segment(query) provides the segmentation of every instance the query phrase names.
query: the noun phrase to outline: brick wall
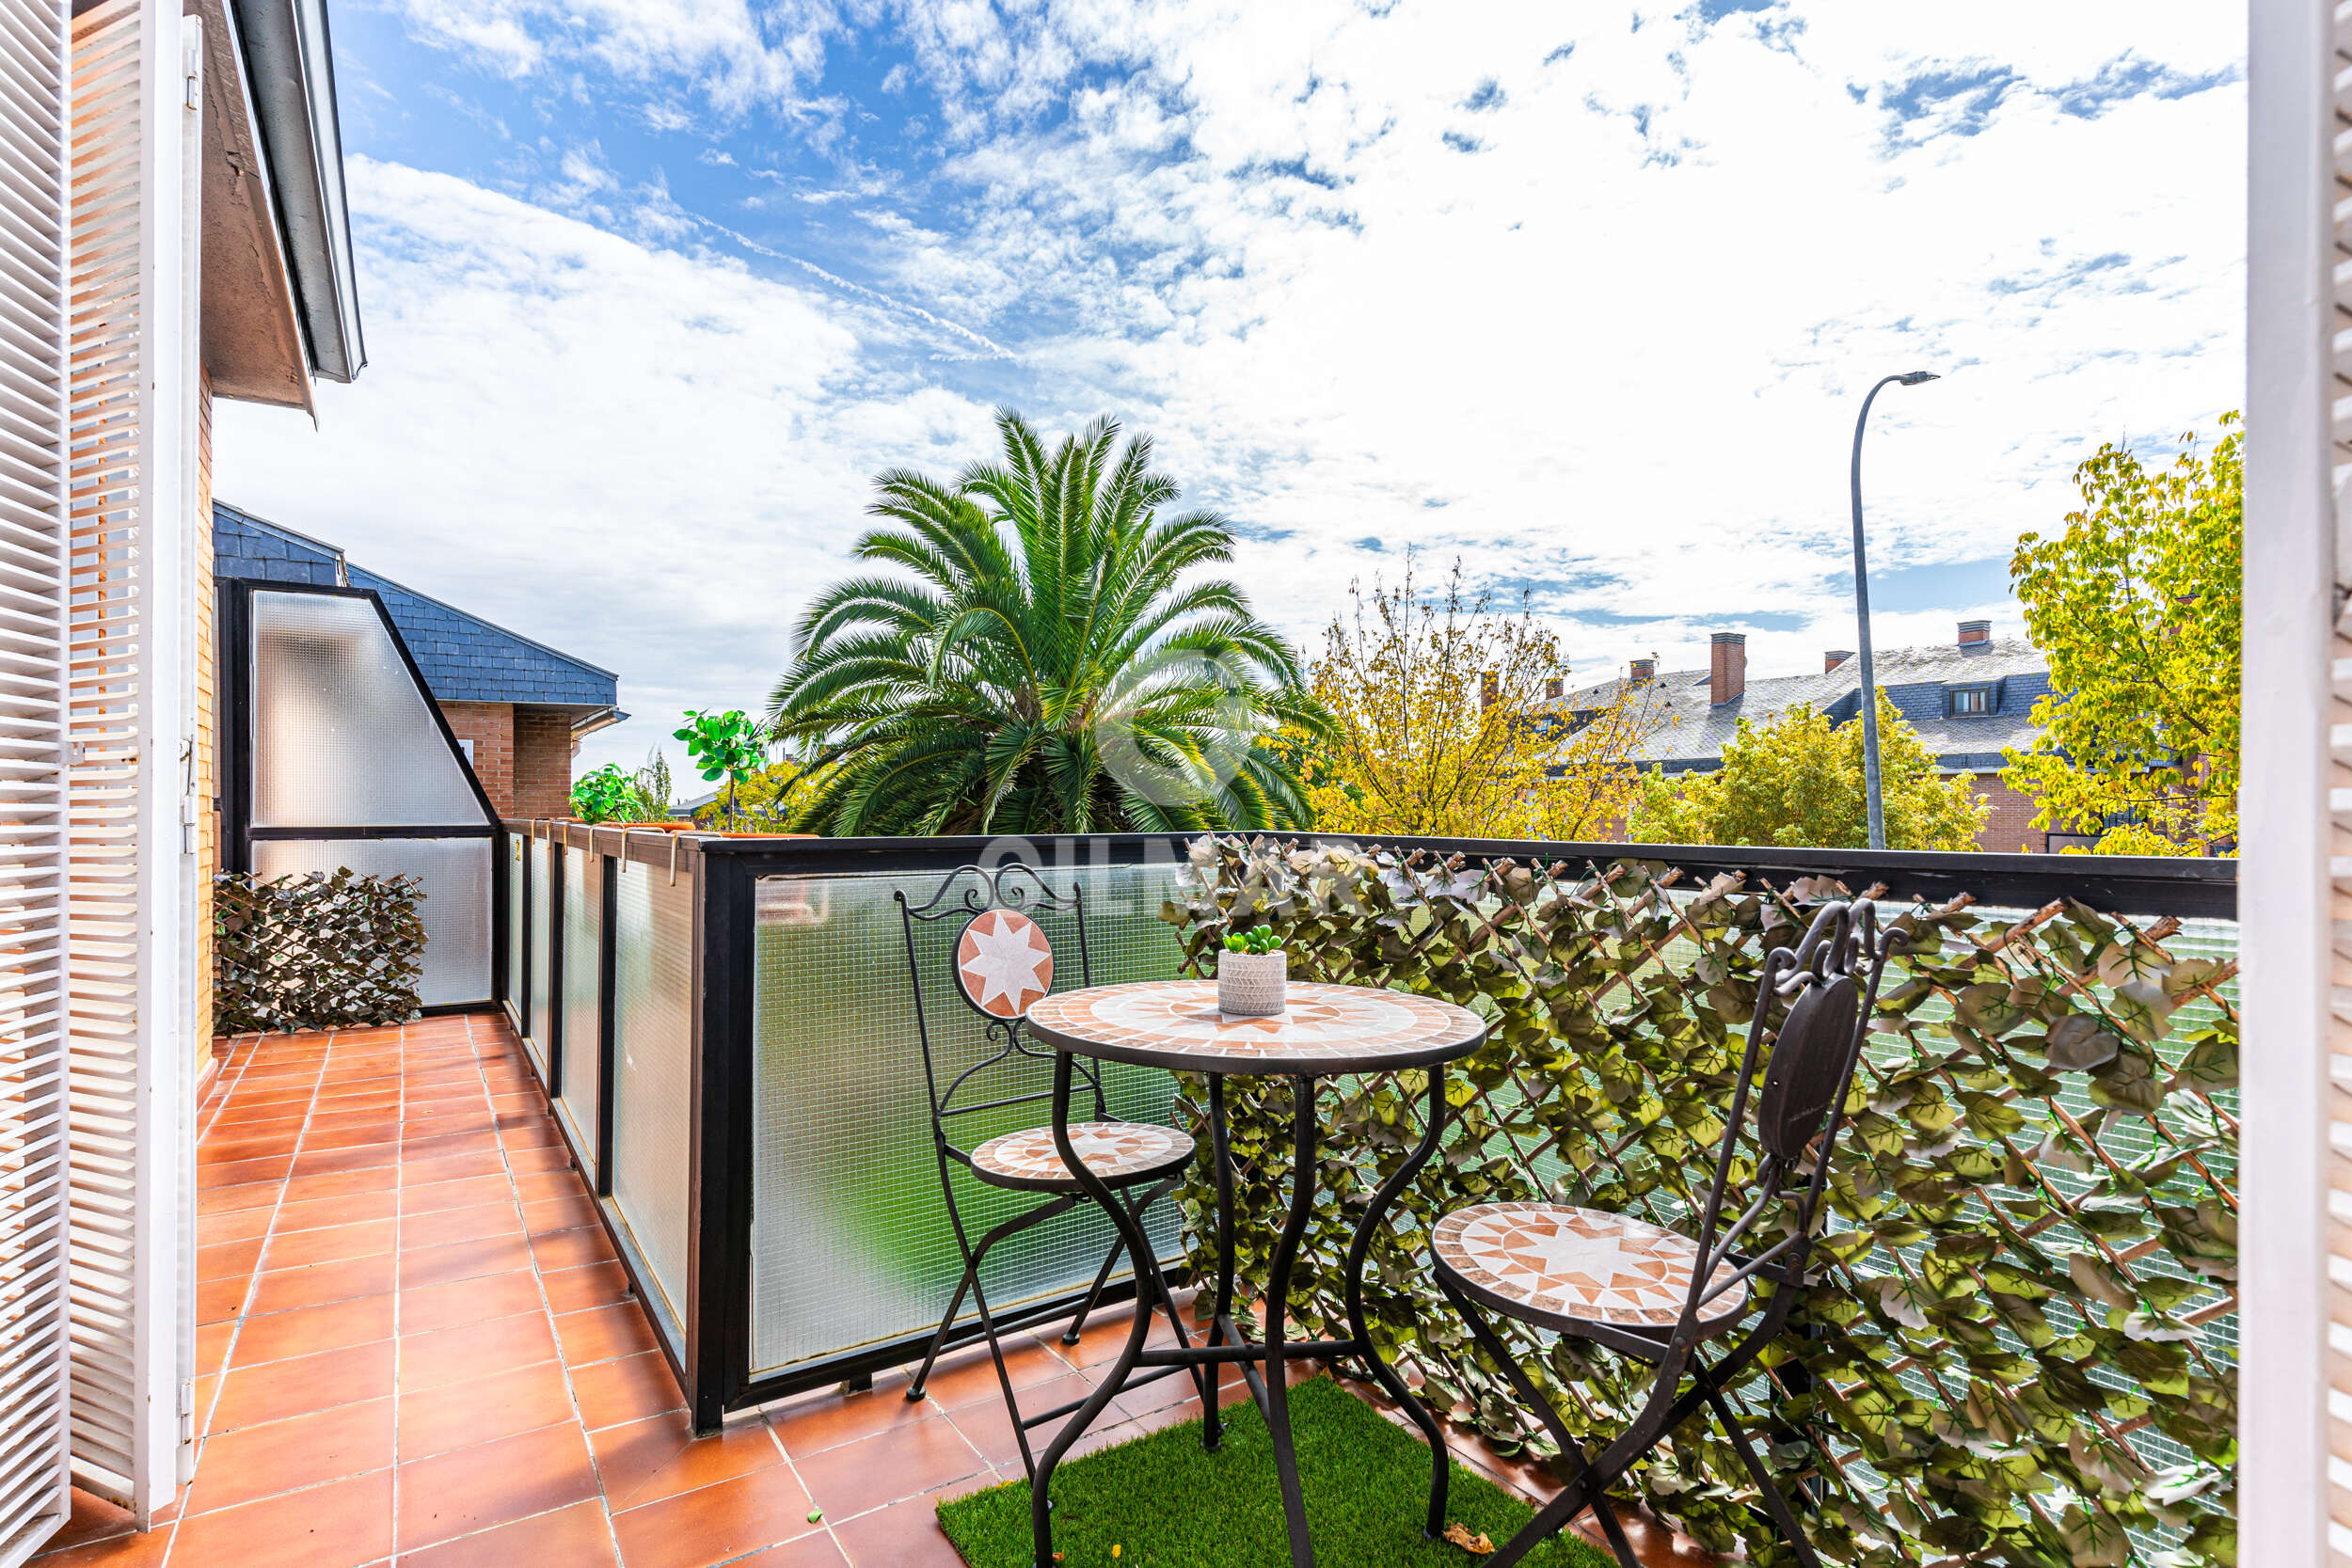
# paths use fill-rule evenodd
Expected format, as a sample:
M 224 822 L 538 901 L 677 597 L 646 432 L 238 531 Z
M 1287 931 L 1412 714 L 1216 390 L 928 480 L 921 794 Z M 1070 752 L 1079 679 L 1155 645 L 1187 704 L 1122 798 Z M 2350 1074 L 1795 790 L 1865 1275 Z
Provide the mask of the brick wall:
M 512 705 L 501 703 L 470 703 L 450 702 L 437 705 L 453 734 L 462 741 L 471 741 L 473 769 L 501 816 L 516 815 L 514 797 L 515 763 L 515 711 Z
M 574 747 L 570 716 L 565 710 L 519 705 L 514 708 L 514 815 L 530 817 L 548 817 L 568 815 Z
M 1988 852 L 2046 852 L 2045 831 L 2032 826 L 2037 808 L 2035 799 L 2005 784 L 1997 774 L 1980 774 L 1975 779 L 1978 799 L 1991 802 L 1991 808 L 1978 839 L 1978 847 Z

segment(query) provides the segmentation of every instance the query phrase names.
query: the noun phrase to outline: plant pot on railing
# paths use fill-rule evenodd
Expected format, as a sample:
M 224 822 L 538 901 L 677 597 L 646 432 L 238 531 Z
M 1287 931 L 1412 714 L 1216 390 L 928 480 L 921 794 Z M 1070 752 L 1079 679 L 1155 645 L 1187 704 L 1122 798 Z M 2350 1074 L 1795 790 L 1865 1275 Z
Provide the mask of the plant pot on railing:
M 1271 927 L 1262 926 L 1250 932 L 1228 935 L 1225 948 L 1217 953 L 1217 991 L 1219 1011 L 1228 1017 L 1269 1017 L 1280 1015 L 1286 1008 L 1287 954 L 1276 944 Z

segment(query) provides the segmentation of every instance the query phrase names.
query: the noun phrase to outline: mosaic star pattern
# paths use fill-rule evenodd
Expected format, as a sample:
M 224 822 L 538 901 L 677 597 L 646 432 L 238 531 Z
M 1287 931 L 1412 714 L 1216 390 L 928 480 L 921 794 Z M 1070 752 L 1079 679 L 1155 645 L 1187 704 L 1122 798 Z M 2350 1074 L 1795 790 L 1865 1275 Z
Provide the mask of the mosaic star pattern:
M 977 1008 L 995 1018 L 1023 1018 L 1051 989 L 1054 965 L 1050 942 L 1032 919 L 1018 911 L 1000 909 L 984 911 L 966 925 L 958 942 L 956 975 L 961 990 Z
M 1174 981 L 1099 987 L 1049 998 L 1032 1007 L 1031 1022 L 1055 1033 L 1116 1048 L 1156 1053 L 1173 1065 L 1198 1064 L 1207 1070 L 1286 1072 L 1292 1063 L 1347 1056 L 1407 1055 L 1450 1044 L 1470 1045 L 1483 1037 L 1485 1024 L 1474 1013 L 1450 1004 L 1403 992 L 1293 981 L 1288 987 L 1286 1012 L 1267 1018 L 1228 1018 L 1218 1009 L 1214 981 Z
M 1195 1140 L 1178 1130 L 1149 1123 L 1089 1122 L 1070 1125 L 1072 1145 L 1089 1170 L 1106 1180 L 1159 1169 L 1191 1157 Z M 1005 1134 L 983 1143 L 970 1152 L 973 1164 L 979 1171 L 1026 1181 L 1044 1180 L 1066 1181 L 1069 1177 L 1050 1126 Z
M 1622 1327 L 1670 1327 L 1679 1319 L 1698 1254 L 1694 1243 L 1677 1233 L 1622 1215 L 1556 1204 L 1510 1202 L 1471 1206 L 1446 1214 L 1434 1230 L 1437 1256 L 1464 1279 L 1540 1312 Z M 1700 1309 L 1701 1323 L 1714 1326 L 1745 1315 L 1749 1283 L 1740 1280 Z M 1716 1270 L 1719 1281 L 1735 1271 L 1725 1263 Z

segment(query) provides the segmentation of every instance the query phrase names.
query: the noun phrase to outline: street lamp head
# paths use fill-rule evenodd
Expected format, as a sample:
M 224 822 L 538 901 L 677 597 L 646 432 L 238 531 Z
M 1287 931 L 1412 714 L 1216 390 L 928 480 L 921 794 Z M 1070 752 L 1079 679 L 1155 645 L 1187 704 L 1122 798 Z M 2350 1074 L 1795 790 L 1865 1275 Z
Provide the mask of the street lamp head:
M 1899 384 L 1907 387 L 1915 386 L 1939 379 L 1939 375 L 1933 372 L 1913 372 L 1898 377 Z

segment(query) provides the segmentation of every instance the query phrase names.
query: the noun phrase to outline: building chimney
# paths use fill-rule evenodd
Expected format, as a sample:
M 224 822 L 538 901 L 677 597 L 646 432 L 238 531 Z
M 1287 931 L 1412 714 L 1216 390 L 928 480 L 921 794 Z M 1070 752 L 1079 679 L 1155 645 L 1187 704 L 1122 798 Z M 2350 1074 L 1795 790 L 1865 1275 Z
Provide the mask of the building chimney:
M 1720 632 L 1712 635 L 1710 648 L 1710 680 L 1711 703 L 1718 705 L 1738 700 L 1744 692 L 1746 657 L 1744 633 Z
M 1963 648 L 1979 645 L 1989 644 L 1991 641 L 1991 624 L 1989 620 L 1962 621 L 1958 626 L 1958 645 Z
M 1630 685 L 1647 685 L 1655 680 L 1657 660 L 1654 655 L 1646 658 L 1635 658 L 1630 661 Z
M 1847 660 L 1853 657 L 1851 650 L 1826 650 L 1823 656 L 1824 661 L 1823 673 L 1834 672 Z
M 1564 682 L 1561 677 L 1547 678 L 1545 694 L 1548 701 L 1559 701 L 1563 698 Z
M 1490 709 L 1500 700 L 1499 676 L 1496 671 L 1486 671 L 1482 673 L 1481 684 L 1481 710 Z

